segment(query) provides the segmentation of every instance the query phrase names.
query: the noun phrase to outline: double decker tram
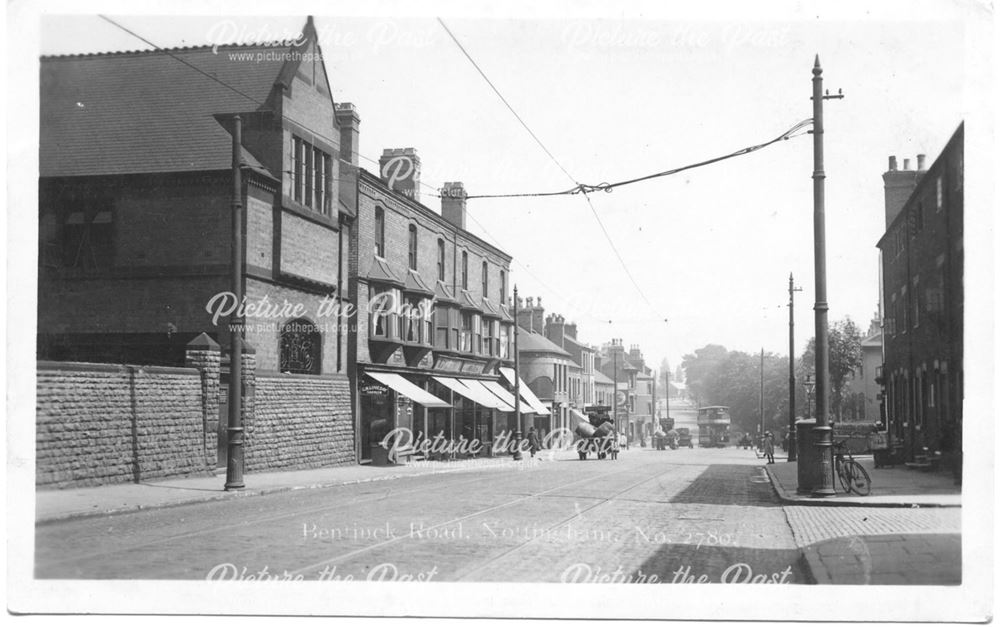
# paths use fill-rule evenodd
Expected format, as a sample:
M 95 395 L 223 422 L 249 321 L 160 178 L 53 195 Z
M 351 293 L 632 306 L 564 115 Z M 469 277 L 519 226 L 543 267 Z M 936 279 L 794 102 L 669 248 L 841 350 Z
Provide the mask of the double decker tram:
M 728 446 L 731 421 L 728 407 L 722 406 L 699 407 L 697 421 L 699 434 L 698 439 L 700 447 L 724 447 Z

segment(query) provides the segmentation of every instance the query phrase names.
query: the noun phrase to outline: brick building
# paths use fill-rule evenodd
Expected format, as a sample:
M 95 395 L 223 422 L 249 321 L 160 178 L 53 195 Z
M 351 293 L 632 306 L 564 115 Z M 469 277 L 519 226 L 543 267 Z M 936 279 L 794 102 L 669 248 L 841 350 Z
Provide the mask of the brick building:
M 564 316 L 553 314 L 545 318 L 545 336 L 553 343 L 569 353 L 571 361 L 569 365 L 569 383 L 567 391 L 569 409 L 574 409 L 582 413 L 587 406 L 596 404 L 595 400 L 594 359 L 595 352 L 594 348 L 580 341 L 577 336 L 577 323 L 566 323 Z
M 570 369 L 574 367 L 579 372 L 581 367 L 573 361 L 569 353 L 546 337 L 545 311 L 540 298 L 529 297 L 518 306 L 519 349 L 521 376 L 531 391 L 551 412 L 551 416 L 540 412 L 534 415 L 534 425 L 538 431 L 545 433 L 558 429 L 570 428 Z
M 247 469 L 326 465 L 355 462 L 347 365 L 347 327 L 320 317 L 320 306 L 335 304 L 346 287 L 347 227 L 354 215 L 356 187 L 341 184 L 357 161 L 357 117 L 349 105 L 335 106 L 312 19 L 308 19 L 297 44 L 277 51 L 273 45 L 224 46 L 47 57 L 41 59 L 38 357 L 43 360 L 184 366 L 188 342 L 202 333 L 223 346 L 220 394 L 224 402 L 228 383 L 228 311 L 215 319 L 209 306 L 226 302 L 231 267 L 234 117 L 240 115 L 243 131 L 240 153 L 245 251 L 243 280 L 247 303 L 258 304 L 257 315 L 247 315 L 246 337 L 255 378 L 246 395 L 247 451 Z
M 409 429 L 413 436 L 482 443 L 480 454 L 491 454 L 515 428 L 514 398 L 511 392 L 513 357 L 513 318 L 510 313 L 509 272 L 511 257 L 466 230 L 466 195 L 462 182 L 446 183 L 441 193 L 441 212 L 435 212 L 420 202 L 420 160 L 414 148 L 385 150 L 380 161 L 380 177 L 361 169 L 357 179 L 357 219 L 351 224 L 350 301 L 357 306 L 356 329 L 350 340 L 350 360 L 358 434 L 359 459 L 381 464 L 388 452 L 380 443 L 395 428 Z M 523 385 L 522 414 L 530 414 L 539 403 Z
M 947 464 L 960 471 L 962 434 L 963 368 L 963 168 L 964 122 L 955 132 L 938 158 L 925 170 L 923 155 L 918 156 L 916 170 L 910 170 L 908 158 L 898 170 L 896 157 L 890 157 L 888 171 L 884 173 L 886 231 L 878 243 L 882 265 L 885 359 L 881 373 L 890 439 L 903 447 L 901 453 L 907 461 L 923 461 L 924 447 L 941 453 Z

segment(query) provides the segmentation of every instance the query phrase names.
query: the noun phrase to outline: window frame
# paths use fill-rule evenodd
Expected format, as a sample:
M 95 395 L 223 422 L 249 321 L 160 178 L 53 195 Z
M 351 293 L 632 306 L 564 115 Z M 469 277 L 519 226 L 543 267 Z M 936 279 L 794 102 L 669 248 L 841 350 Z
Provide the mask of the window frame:
M 416 224 L 411 223 L 408 228 L 408 263 L 411 270 L 417 270 L 418 256 L 418 233 Z
M 385 209 L 379 206 L 375 208 L 375 212 L 374 225 L 375 255 L 381 258 L 385 259 Z

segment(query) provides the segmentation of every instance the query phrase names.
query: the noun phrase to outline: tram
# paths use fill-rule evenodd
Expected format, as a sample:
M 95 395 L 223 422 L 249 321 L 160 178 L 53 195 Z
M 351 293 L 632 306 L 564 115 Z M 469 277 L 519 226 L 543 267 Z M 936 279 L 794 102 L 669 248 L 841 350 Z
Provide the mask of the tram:
M 722 406 L 699 407 L 697 419 L 699 447 L 705 448 L 714 447 L 722 448 L 728 446 L 731 421 L 728 407 Z

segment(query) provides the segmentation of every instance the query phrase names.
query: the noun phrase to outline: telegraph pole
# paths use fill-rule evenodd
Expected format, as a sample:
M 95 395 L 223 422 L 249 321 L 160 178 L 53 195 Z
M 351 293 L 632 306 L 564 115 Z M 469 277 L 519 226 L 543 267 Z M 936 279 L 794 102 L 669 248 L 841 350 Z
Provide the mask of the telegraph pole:
M 794 292 L 803 290 L 795 287 L 792 272 L 789 276 L 789 394 L 789 414 L 788 451 L 787 462 L 797 461 L 796 448 L 795 401 L 795 357 L 794 334 Z
M 521 446 L 522 430 L 520 404 L 520 386 L 518 333 L 519 323 L 518 313 L 519 303 L 518 290 L 516 284 L 513 288 L 514 310 L 514 390 L 516 427 L 515 436 L 515 448 L 513 456 L 513 460 L 517 461 L 522 459 Z
M 760 354 L 760 366 L 759 399 L 760 427 L 761 437 L 763 438 L 765 434 L 764 403 L 764 350 L 762 347 Z
M 618 388 L 618 375 L 617 354 L 617 350 L 613 350 L 613 362 L 614 388 L 612 396 L 613 400 L 614 421 L 616 436 L 620 428 L 618 414 L 618 402 L 617 398 Z M 614 338 L 611 343 L 614 347 Z
M 240 115 L 234 116 L 232 155 L 233 185 L 231 207 L 232 212 L 231 271 L 231 289 L 237 304 L 230 318 L 230 380 L 228 394 L 229 399 L 227 433 L 227 468 L 225 490 L 236 490 L 245 488 L 243 477 L 243 442 L 242 409 L 243 384 L 242 377 L 243 332 L 242 303 L 244 294 L 242 277 L 243 269 L 243 235 L 242 178 L 241 174 L 242 156 L 242 124 Z
M 831 96 L 822 91 L 822 70 L 817 53 L 813 70 L 813 134 L 814 170 L 813 174 L 814 220 L 815 313 L 816 424 L 813 429 L 814 443 L 818 450 L 818 468 L 813 468 L 812 483 L 812 496 L 823 497 L 834 496 L 832 477 L 832 429 L 829 424 L 829 372 L 828 311 L 826 275 L 825 200 L 825 175 L 823 159 L 823 101 L 828 98 L 843 98 L 842 94 Z

